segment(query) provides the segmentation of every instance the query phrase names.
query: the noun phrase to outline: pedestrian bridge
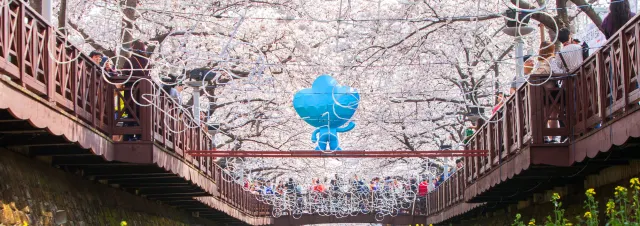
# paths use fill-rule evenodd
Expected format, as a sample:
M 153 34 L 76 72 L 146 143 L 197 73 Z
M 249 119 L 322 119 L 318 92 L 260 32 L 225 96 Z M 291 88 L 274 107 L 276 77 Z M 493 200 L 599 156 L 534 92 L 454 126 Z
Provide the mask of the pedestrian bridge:
M 139 82 L 135 89 L 128 87 L 116 88 L 112 83 L 122 82 L 128 78 L 105 78 L 101 69 L 21 0 L 0 3 L 0 74 L 0 146 L 19 150 L 30 156 L 51 156 L 51 166 L 70 172 L 80 172 L 86 179 L 103 181 L 151 200 L 156 200 L 216 221 L 236 225 L 295 225 L 319 223 L 378 223 L 374 212 L 339 218 L 306 213 L 296 216 L 285 213 L 275 218 L 271 207 L 244 190 L 241 185 L 224 180 L 221 169 L 208 158 L 189 156 L 187 150 L 211 150 L 211 138 L 202 127 L 190 127 L 171 119 L 193 120 L 179 113 L 141 106 L 126 98 L 121 91 L 140 97 L 142 106 L 152 104 L 175 110 L 177 103 L 147 82 Z M 464 157 L 465 170 L 459 170 L 426 197 L 426 201 L 413 203 L 410 211 L 401 211 L 394 217 L 384 217 L 382 224 L 438 224 L 461 218 L 483 206 L 517 202 L 528 195 L 551 187 L 575 182 L 571 180 L 545 177 L 550 173 L 570 177 L 583 177 L 615 164 L 625 164 L 629 159 L 640 158 L 640 154 L 628 151 L 630 144 L 637 143 L 640 136 L 639 85 L 640 54 L 638 39 L 640 35 L 640 18 L 635 17 L 601 49 L 585 60 L 582 66 L 568 76 L 559 77 L 563 85 L 559 88 L 550 89 L 533 84 L 524 85 L 508 98 L 503 108 L 474 134 L 466 148 L 470 150 L 489 150 L 489 156 Z M 545 136 L 561 136 L 568 139 L 566 143 L 552 144 L 543 142 Z M 114 110 L 115 101 L 125 101 L 125 109 L 133 117 L 121 118 L 123 111 Z M 140 141 L 114 141 L 114 137 L 139 133 Z M 547 128 L 547 120 L 559 120 L 563 126 L 559 128 Z M 605 158 L 601 154 L 615 150 L 616 158 Z M 548 76 L 532 76 L 530 82 L 546 80 Z M 144 100 L 144 95 L 153 95 L 159 98 Z

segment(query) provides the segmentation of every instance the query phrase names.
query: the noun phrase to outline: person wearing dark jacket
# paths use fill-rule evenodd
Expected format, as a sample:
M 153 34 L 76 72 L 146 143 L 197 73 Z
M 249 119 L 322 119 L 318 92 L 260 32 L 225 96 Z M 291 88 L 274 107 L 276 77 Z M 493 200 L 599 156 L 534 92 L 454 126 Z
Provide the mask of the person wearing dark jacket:
M 132 54 L 125 63 L 122 71 L 125 76 L 131 76 L 139 78 L 149 78 L 149 74 L 150 68 L 149 62 L 147 58 L 148 56 L 146 50 L 146 46 L 143 42 L 139 41 L 134 41 L 131 46 L 131 50 Z
M 411 191 L 414 191 L 412 192 L 416 193 L 418 188 L 417 181 L 415 178 L 411 178 L 410 181 L 410 187 Z
M 294 193 L 296 188 L 296 184 L 294 182 L 292 178 L 289 178 L 285 185 L 286 188 L 288 193 Z
M 612 36 L 630 20 L 630 19 L 636 15 L 630 11 L 630 5 L 628 0 L 623 0 L 615 3 L 611 3 L 609 8 L 610 12 L 604 19 L 601 25 L 604 35 L 608 39 Z

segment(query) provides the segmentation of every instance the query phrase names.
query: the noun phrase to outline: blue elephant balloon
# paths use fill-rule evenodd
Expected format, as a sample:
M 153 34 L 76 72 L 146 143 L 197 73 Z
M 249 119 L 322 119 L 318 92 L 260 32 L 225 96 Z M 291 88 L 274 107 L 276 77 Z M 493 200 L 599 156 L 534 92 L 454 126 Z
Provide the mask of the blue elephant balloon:
M 293 102 L 294 108 L 299 116 L 305 121 L 316 128 L 313 132 L 311 138 L 312 142 L 317 143 L 316 150 L 327 150 L 327 144 L 330 150 L 341 150 L 339 144 L 338 133 L 351 131 L 355 126 L 355 123 L 350 120 L 355 113 L 359 103 L 360 97 L 358 91 L 348 86 L 339 86 L 337 81 L 332 77 L 328 75 L 320 75 L 313 83 L 312 87 L 301 90 L 294 95 Z M 348 124 L 342 128 L 347 122 Z

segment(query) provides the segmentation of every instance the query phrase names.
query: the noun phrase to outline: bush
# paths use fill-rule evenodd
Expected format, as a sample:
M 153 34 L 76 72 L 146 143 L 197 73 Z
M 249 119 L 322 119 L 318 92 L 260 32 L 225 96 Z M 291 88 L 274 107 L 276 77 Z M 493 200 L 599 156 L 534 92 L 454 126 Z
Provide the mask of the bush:
M 629 188 L 618 186 L 615 188 L 614 199 L 609 199 L 606 205 L 606 218 L 604 221 L 606 226 L 640 225 L 640 202 L 638 197 L 640 196 L 640 181 L 637 177 L 630 180 L 631 184 Z M 566 210 L 563 209 L 560 195 L 556 193 L 553 194 L 551 201 L 554 205 L 554 212 L 553 216 L 547 216 L 543 226 L 574 226 L 572 225 L 596 226 L 600 225 L 599 214 L 598 208 L 599 204 L 595 199 L 596 191 L 592 188 L 585 190 L 586 199 L 584 202 L 584 206 L 585 213 L 581 216 L 576 216 L 574 224 L 564 216 Z M 516 213 L 516 218 L 511 226 L 537 226 L 535 219 L 531 219 L 527 224 L 524 223 L 521 215 Z

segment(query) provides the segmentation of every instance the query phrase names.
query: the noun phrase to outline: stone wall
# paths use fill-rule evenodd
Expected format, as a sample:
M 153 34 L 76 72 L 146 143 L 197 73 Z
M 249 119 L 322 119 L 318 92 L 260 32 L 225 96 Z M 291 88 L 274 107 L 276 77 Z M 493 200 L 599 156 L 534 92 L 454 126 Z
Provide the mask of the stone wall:
M 53 216 L 58 209 L 66 212 L 68 222 L 65 226 L 75 225 L 98 226 L 114 225 L 119 226 L 122 221 L 126 221 L 128 226 L 137 225 L 165 225 L 169 226 L 186 225 L 215 225 L 214 223 L 201 218 L 192 217 L 191 214 L 159 203 L 154 202 L 114 188 L 84 180 L 78 176 L 56 169 L 43 162 L 28 158 L 17 153 L 0 148 L 0 225 L 54 225 Z

